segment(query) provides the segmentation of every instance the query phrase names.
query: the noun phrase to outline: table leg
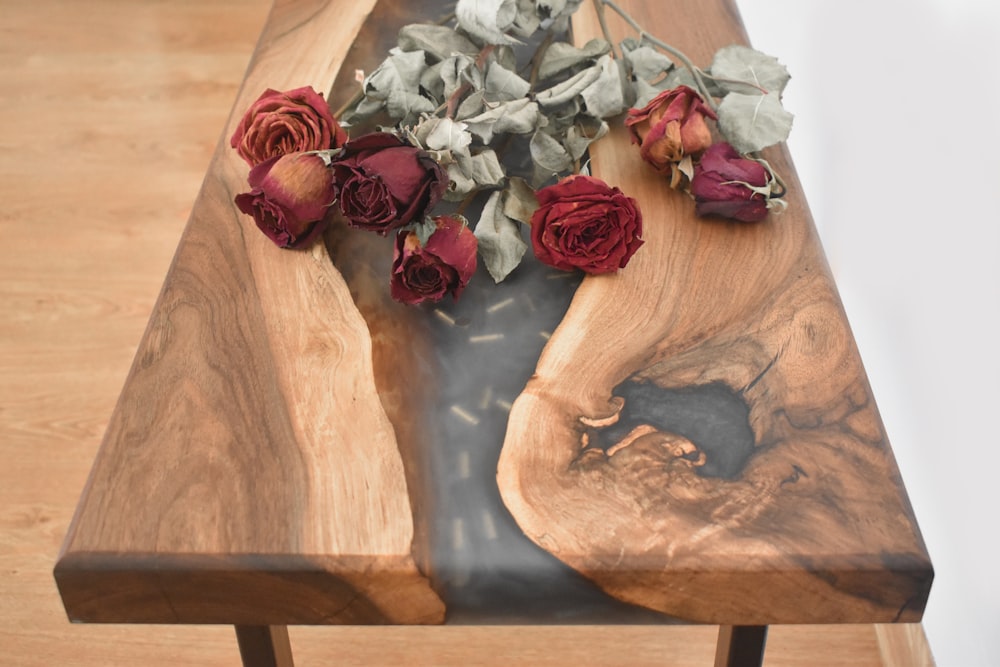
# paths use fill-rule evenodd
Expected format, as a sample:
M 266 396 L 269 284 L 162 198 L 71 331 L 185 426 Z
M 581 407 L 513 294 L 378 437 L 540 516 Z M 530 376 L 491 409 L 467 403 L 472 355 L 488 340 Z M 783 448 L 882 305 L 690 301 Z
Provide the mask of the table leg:
M 235 629 L 240 652 L 244 667 L 293 667 L 293 661 L 287 626 L 268 626 L 236 625 Z
M 763 659 L 768 626 L 736 626 L 722 625 L 720 629 L 716 654 L 715 667 L 762 667 Z

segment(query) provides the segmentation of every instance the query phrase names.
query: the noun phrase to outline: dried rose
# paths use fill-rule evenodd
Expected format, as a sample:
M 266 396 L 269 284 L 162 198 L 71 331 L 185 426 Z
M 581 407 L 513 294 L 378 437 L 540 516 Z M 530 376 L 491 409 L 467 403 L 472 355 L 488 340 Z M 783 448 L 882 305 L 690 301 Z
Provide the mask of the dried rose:
M 457 299 L 476 270 L 477 239 L 462 219 L 448 216 L 440 216 L 433 219 L 436 229 L 422 246 L 416 232 L 403 230 L 397 233 L 390 285 L 390 291 L 393 299 L 408 304 L 439 301 L 448 293 Z
M 339 156 L 333 160 L 334 178 L 338 190 L 341 211 L 352 227 L 378 232 L 383 235 L 394 229 L 420 219 L 441 200 L 449 182 L 447 172 L 426 152 L 408 144 L 393 134 L 385 133 L 373 133 L 348 142 Z
M 284 92 L 268 89 L 250 107 L 238 125 L 230 141 L 231 145 L 248 164 L 254 166 L 270 158 L 296 152 L 337 148 L 347 142 L 347 135 L 334 118 L 321 94 L 310 87 L 304 87 Z
M 531 217 L 531 237 L 535 256 L 544 263 L 562 270 L 580 269 L 593 274 L 613 272 L 625 266 L 631 257 L 642 244 L 642 216 L 636 201 L 598 179 L 575 174 L 537 192 L 539 207 Z
M 714 215 L 745 222 L 758 222 L 768 215 L 767 197 L 755 188 L 766 188 L 770 180 L 767 170 L 759 162 L 743 157 L 729 143 L 720 143 L 712 146 L 705 152 L 696 166 L 690 189 L 696 200 L 696 214 L 703 216 Z
M 641 109 L 630 109 L 625 122 L 631 132 L 633 143 L 640 144 L 640 155 L 660 172 L 672 174 L 677 180 L 680 176 L 674 166 L 686 156 L 694 156 L 712 144 L 712 137 L 705 118 L 715 119 L 716 115 L 705 103 L 702 97 L 694 90 L 686 86 L 680 86 L 660 93 Z M 670 183 L 676 187 L 677 183 Z
M 252 190 L 236 196 L 235 202 L 241 211 L 252 216 L 260 230 L 278 246 L 286 248 L 299 248 L 309 245 L 326 227 L 325 215 L 337 196 L 329 167 L 322 157 L 314 153 L 294 153 L 269 159 L 251 169 L 248 180 Z

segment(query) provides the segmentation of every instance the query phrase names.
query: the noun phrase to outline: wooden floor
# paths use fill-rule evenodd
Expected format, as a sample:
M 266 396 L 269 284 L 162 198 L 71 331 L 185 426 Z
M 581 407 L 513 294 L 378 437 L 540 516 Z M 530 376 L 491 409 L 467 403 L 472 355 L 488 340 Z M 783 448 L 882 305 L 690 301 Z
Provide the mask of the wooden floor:
M 267 12 L 270 0 L 96 0 L 86 3 L 61 0 L 4 0 L 0 21 L 0 439 L 0 663 L 17 666 L 96 665 L 239 665 L 233 632 L 229 627 L 77 626 L 68 624 L 50 573 L 100 439 Z M 300 665 L 709 665 L 714 648 L 714 627 L 677 628 L 467 629 L 293 628 L 292 643 Z M 773 627 L 766 665 L 931 665 L 920 626 Z

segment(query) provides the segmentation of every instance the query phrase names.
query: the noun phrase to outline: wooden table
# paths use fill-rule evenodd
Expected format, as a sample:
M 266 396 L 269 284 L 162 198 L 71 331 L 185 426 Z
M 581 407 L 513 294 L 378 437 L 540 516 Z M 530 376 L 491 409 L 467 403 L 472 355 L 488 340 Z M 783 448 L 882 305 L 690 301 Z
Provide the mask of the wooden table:
M 718 664 L 759 664 L 769 623 L 909 623 L 921 619 L 933 572 L 810 217 L 784 147 L 766 154 L 789 183 L 789 211 L 758 226 L 704 221 L 639 160 L 620 127 L 593 148 L 593 172 L 640 200 L 646 219 L 646 244 L 624 272 L 583 280 L 530 263 L 497 289 L 481 274 L 458 304 L 409 309 L 387 299 L 385 243 L 335 230 L 310 252 L 279 252 L 235 209 L 231 198 L 245 188 L 246 168 L 226 141 L 243 111 L 263 89 L 312 85 L 336 102 L 348 94 L 357 69 L 371 70 L 415 11 L 399 0 L 276 1 L 134 362 L 54 572 L 69 618 L 84 622 L 234 624 L 246 665 L 291 665 L 287 624 L 588 623 L 708 623 L 721 625 Z M 645 25 L 704 64 L 722 44 L 746 40 L 734 5 L 726 0 L 660 3 L 623 2 Z M 599 34 L 592 8 L 585 6 L 573 23 L 578 43 Z M 652 427 L 622 446 L 635 425 Z

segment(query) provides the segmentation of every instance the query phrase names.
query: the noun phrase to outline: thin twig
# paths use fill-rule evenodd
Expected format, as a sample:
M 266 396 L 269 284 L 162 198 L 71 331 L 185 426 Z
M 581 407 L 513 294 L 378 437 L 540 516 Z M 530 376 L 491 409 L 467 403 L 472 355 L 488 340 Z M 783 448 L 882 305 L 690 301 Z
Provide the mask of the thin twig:
M 594 3 L 600 26 L 605 39 L 609 44 L 611 48 L 612 57 L 618 59 L 619 57 L 607 23 L 603 0 L 594 0 Z
M 640 41 L 647 41 L 675 57 L 691 72 L 700 93 L 707 103 L 714 111 L 718 111 L 718 106 L 709 91 L 703 79 L 703 73 L 685 54 L 674 47 L 653 36 L 648 34 L 636 20 L 612 0 L 595 0 L 601 4 L 610 7 L 640 35 Z

